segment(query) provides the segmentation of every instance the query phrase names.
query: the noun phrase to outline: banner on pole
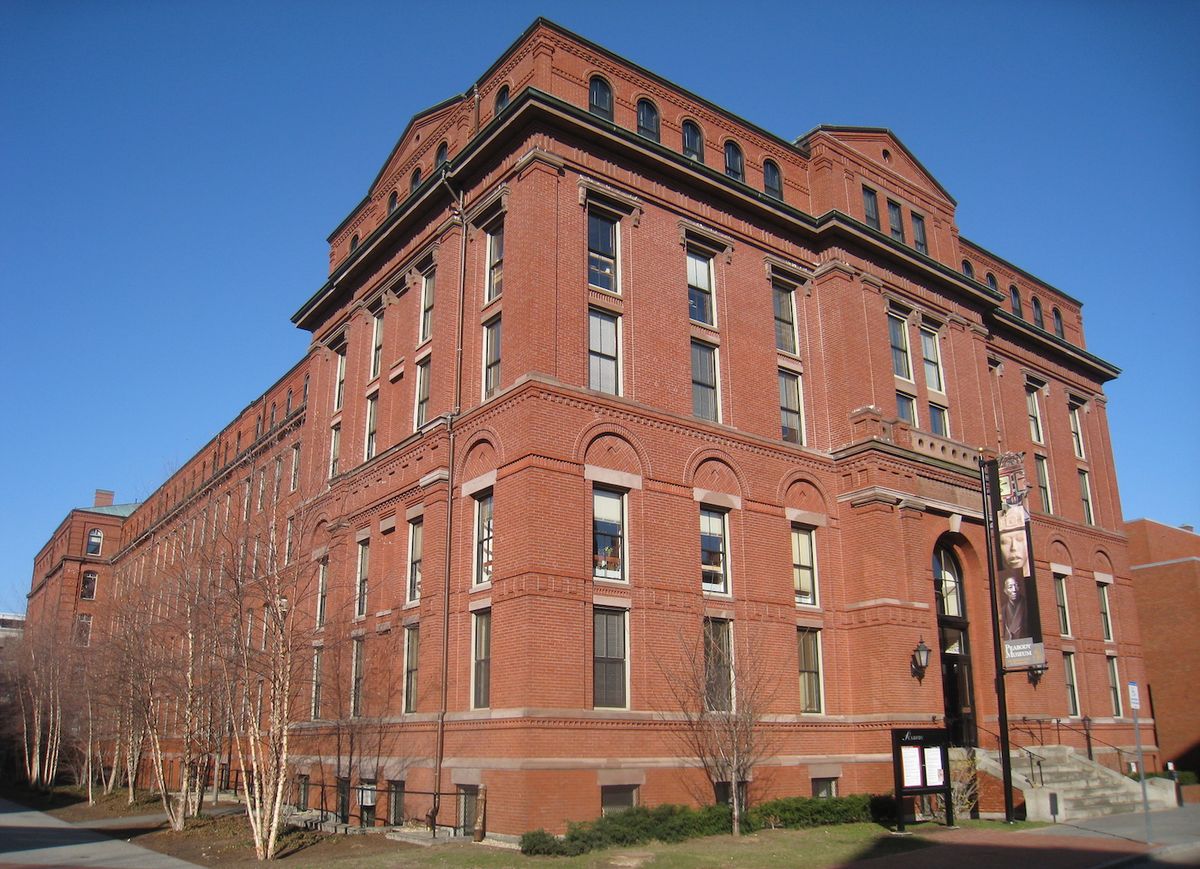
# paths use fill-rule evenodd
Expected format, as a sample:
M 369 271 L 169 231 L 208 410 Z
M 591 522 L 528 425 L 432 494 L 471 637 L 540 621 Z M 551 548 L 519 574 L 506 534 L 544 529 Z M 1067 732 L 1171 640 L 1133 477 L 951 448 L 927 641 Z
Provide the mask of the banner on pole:
M 997 628 L 1002 641 L 1003 666 L 1006 671 L 1044 668 L 1046 659 L 1040 623 L 1030 522 L 1026 501 L 1029 490 L 1025 479 L 1024 453 L 1007 453 L 985 464 L 989 484 L 985 493 L 985 507 L 994 517 L 995 536 L 991 543 L 997 555 L 995 559 L 999 618 Z

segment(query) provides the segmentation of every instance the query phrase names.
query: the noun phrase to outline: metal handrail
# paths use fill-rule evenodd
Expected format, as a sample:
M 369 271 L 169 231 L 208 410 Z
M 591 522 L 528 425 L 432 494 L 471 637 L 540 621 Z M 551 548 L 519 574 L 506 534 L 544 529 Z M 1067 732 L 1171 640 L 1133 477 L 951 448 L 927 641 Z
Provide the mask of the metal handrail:
M 1029 764 L 1029 779 L 1031 783 L 1036 781 L 1039 786 L 1044 786 L 1043 764 L 1047 758 L 1016 742 L 1010 736 L 1009 741 L 1010 749 L 1015 748 L 1023 752 L 1028 756 Z M 999 746 L 999 733 L 977 724 L 976 728 L 994 736 Z
M 1091 720 L 1089 716 L 1082 717 L 1083 726 L 1082 730 L 1072 725 L 1069 721 L 1065 722 L 1059 718 L 1053 719 L 1057 730 L 1064 727 L 1073 732 L 1083 734 L 1085 741 L 1088 759 L 1094 762 L 1093 742 L 1097 742 L 1112 749 L 1117 753 L 1118 771 L 1124 774 L 1124 755 L 1128 752 L 1116 745 L 1094 736 L 1091 730 Z

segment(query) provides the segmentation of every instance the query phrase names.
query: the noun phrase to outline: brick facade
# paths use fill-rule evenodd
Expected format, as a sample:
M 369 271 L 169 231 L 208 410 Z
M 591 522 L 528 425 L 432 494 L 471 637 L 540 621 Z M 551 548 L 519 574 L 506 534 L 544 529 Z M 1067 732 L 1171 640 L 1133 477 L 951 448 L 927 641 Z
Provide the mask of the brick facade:
M 315 632 L 324 692 L 321 715 L 295 725 L 296 770 L 312 783 L 405 781 L 408 815 L 424 815 L 430 791 L 488 787 L 488 830 L 512 834 L 600 814 L 602 787 L 635 786 L 641 803 L 711 799 L 711 790 L 682 746 L 677 686 L 695 657 L 705 618 L 729 622 L 735 660 L 749 656 L 770 683 L 762 727 L 771 749 L 750 787 L 753 798 L 812 791 L 814 780 L 836 779 L 840 793 L 889 789 L 889 728 L 941 722 L 946 715 L 932 553 L 951 552 L 963 585 L 971 690 L 960 706 L 982 745 L 995 745 L 997 722 L 985 544 L 978 481 L 978 451 L 1025 451 L 1031 484 L 1044 457 L 1052 505 L 1033 499 L 1035 556 L 1049 668 L 1040 678 L 1007 677 L 1014 741 L 1082 744 L 1086 714 L 1101 758 L 1133 743 L 1131 718 L 1111 706 L 1107 657 L 1116 657 L 1121 679 L 1142 677 L 1142 655 L 1102 390 L 1118 370 L 1084 349 L 1080 302 L 958 235 L 954 200 L 889 130 L 821 126 L 793 144 L 540 19 L 465 93 L 413 118 L 363 201 L 330 236 L 330 278 L 292 317 L 314 337 L 308 354 L 125 521 L 114 570 L 133 583 L 153 582 L 163 541 L 230 518 L 281 458 L 289 482 L 293 449 L 302 445 L 297 485 L 272 496 L 268 512 L 275 524 L 305 514 L 300 559 L 327 569 L 326 625 Z M 596 706 L 594 620 L 597 610 L 623 627 L 624 704 Z M 592 548 L 596 492 L 621 507 L 619 560 Z M 797 601 L 792 532 L 815 542 L 816 594 Z M 801 709 L 799 630 L 818 630 L 818 689 Z M 699 547 L 702 520 L 718 527 L 724 577 L 705 588 Z M 356 639 L 364 657 L 359 725 L 343 713 Z M 589 85 L 598 76 L 612 89 L 612 121 L 589 112 Z M 703 131 L 703 163 L 679 154 L 685 124 Z M 928 674 L 914 679 L 909 658 L 921 638 L 935 648 Z M 409 595 L 414 523 L 421 525 L 420 596 Z M 656 107 L 660 144 L 639 133 L 639 101 Z M 416 698 L 405 696 L 409 637 L 419 637 Z M 364 540 L 370 552 L 368 600 L 359 606 L 356 568 Z M 1054 572 L 1063 577 L 1071 630 L 1057 630 Z M 1069 712 L 1063 653 L 1074 654 L 1078 715 Z M 726 150 L 730 142 L 741 152 L 742 179 L 726 174 Z M 1107 586 L 1111 630 L 1102 629 L 1096 583 Z M 800 417 L 784 415 L 781 382 L 799 399 Z M 1037 398 L 1041 436 L 1032 439 L 1029 394 Z M 315 594 L 292 604 L 314 622 Z M 867 212 L 864 187 L 876 194 L 878 229 Z M 486 661 L 476 651 L 483 624 L 491 629 Z M 490 506 L 490 548 L 477 538 Z M 763 189 L 774 165 L 781 196 Z

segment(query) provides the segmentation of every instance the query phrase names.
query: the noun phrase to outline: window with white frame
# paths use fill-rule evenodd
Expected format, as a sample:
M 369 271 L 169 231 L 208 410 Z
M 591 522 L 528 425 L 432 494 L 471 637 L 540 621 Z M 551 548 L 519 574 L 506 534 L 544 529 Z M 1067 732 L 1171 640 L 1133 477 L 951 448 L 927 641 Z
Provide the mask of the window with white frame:
M 1123 713 L 1121 691 L 1121 685 L 1119 678 L 1117 656 L 1106 656 L 1107 672 L 1110 696 L 1113 714 L 1114 717 L 1120 717 Z
M 878 197 L 876 191 L 864 185 L 862 188 L 862 192 L 865 222 L 872 228 L 876 230 L 881 230 L 881 225 L 878 204 Z
M 950 428 L 948 411 L 945 407 L 931 402 L 929 406 L 930 418 L 930 430 L 935 436 L 950 438 Z
M 1070 636 L 1071 630 L 1066 575 L 1057 573 L 1053 575 L 1057 611 L 1060 634 L 1064 636 Z
M 1063 652 L 1063 667 L 1067 697 L 1068 714 L 1072 717 L 1078 717 L 1080 712 L 1076 679 L 1075 662 L 1075 655 L 1071 652 Z
M 364 460 L 370 460 L 376 454 L 378 405 L 379 395 L 375 393 L 367 398 L 366 405 L 366 417 L 364 443 Z
M 887 201 L 889 217 L 889 224 L 890 234 L 892 238 L 902 243 L 906 241 L 903 221 L 902 208 L 900 204 L 890 199 Z
M 590 206 L 587 213 L 588 227 L 588 282 L 590 286 L 609 292 L 618 293 L 617 273 L 618 251 L 617 217 L 609 213 Z
M 905 422 L 914 428 L 918 427 L 918 419 L 917 414 L 916 399 L 912 396 L 902 392 L 896 392 L 897 414 L 897 418 Z
M 938 333 L 934 330 L 922 327 L 920 333 L 924 372 L 927 387 L 931 390 L 939 392 L 945 392 L 945 388 L 940 357 L 939 340 Z
M 928 248 L 924 217 L 913 212 L 911 216 L 913 228 L 914 246 L 919 253 L 928 254 Z
M 795 286 L 777 279 L 772 282 L 776 348 L 781 351 L 794 354 L 797 350 L 794 295 Z
M 820 634 L 818 629 L 806 627 L 797 627 L 797 636 L 800 688 L 800 708 L 803 713 L 822 713 Z
M 1097 588 L 1100 620 L 1102 632 L 1102 636 L 1105 641 L 1111 642 L 1114 638 L 1109 603 L 1109 587 L 1107 583 L 1101 582 L 1097 582 Z
M 485 324 L 484 329 L 483 388 L 483 396 L 485 400 L 494 396 L 499 389 L 501 373 L 501 356 L 502 320 L 498 317 Z
M 717 362 L 717 348 L 703 342 L 692 340 L 691 345 L 691 363 L 693 412 L 696 417 L 716 422 L 720 419 Z
M 317 721 L 321 716 L 322 688 L 322 670 L 323 648 L 318 646 L 313 651 L 311 682 L 310 718 Z
M 818 602 L 818 584 L 815 551 L 815 532 L 813 528 L 794 524 L 791 528 L 791 542 L 794 588 L 795 600 L 797 604 L 816 606 Z
M 384 309 L 381 307 L 372 314 L 372 351 L 370 369 L 370 378 L 373 379 L 379 376 L 382 362 L 383 342 Z
M 1083 409 L 1083 403 L 1075 399 L 1071 399 L 1068 406 L 1070 427 L 1072 438 L 1072 443 L 1075 456 L 1079 459 L 1085 459 L 1085 454 L 1081 413 Z
M 408 713 L 415 712 L 417 707 L 419 664 L 419 624 L 414 624 L 405 627 L 405 673 L 404 696 L 404 711 Z
M 594 308 L 589 308 L 589 388 L 614 395 L 620 395 L 620 374 L 619 355 L 620 319 L 617 315 Z
M 83 573 L 80 587 L 80 599 L 85 600 L 95 600 L 98 577 L 98 573 L 91 571 L 87 571 Z
M 259 470 L 256 503 L 256 510 L 260 512 L 264 509 L 266 486 L 266 468 Z
M 352 641 L 352 670 L 350 714 L 353 718 L 363 715 L 363 687 L 365 663 L 364 658 L 364 651 L 365 643 L 363 637 L 354 637 Z
M 1093 525 L 1095 524 L 1090 488 L 1089 476 L 1087 470 L 1078 470 L 1078 477 L 1083 518 L 1086 524 Z
M 103 533 L 101 529 L 97 528 L 93 528 L 88 531 L 86 547 L 86 555 L 91 556 L 98 556 L 102 553 L 103 541 Z
M 727 513 L 713 508 L 701 506 L 700 511 L 700 554 L 702 587 L 704 591 L 729 594 L 729 575 L 727 555 Z
M 290 490 L 295 492 L 298 487 L 300 476 L 301 448 L 301 443 L 298 442 L 292 446 L 292 458 L 290 482 Z
M 625 565 L 625 538 L 624 534 L 625 514 L 625 496 L 623 492 L 599 488 L 594 488 L 593 496 L 593 576 L 598 579 L 622 581 L 626 580 Z
M 325 624 L 327 609 L 328 581 L 328 559 L 323 559 L 319 562 L 318 571 L 318 583 L 315 613 L 315 626 L 320 629 Z
M 705 708 L 710 711 L 733 711 L 733 662 L 732 623 L 725 619 L 706 617 L 703 622 L 703 633 L 705 688 Z
M 490 706 L 490 672 L 491 622 L 491 609 L 485 609 L 473 613 L 474 628 L 473 633 L 473 687 L 472 708 L 486 708 Z
M 286 566 L 291 563 L 293 556 L 294 517 L 288 517 L 286 524 L 285 537 L 285 549 L 284 562 Z
M 1033 383 L 1027 383 L 1025 389 L 1028 420 L 1031 440 L 1039 444 L 1043 443 L 1043 432 L 1039 396 L 1041 385 Z
M 421 315 L 418 342 L 422 343 L 432 336 L 433 312 L 435 297 L 435 280 L 436 272 L 432 269 L 422 274 L 421 281 L 422 285 L 421 294 Z
M 1049 479 L 1048 462 L 1047 457 L 1035 454 L 1034 458 L 1036 482 L 1042 508 L 1046 514 L 1053 514 L 1053 505 Z
M 633 808 L 637 803 L 638 785 L 602 785 L 600 789 L 601 793 L 601 811 L 602 817 L 618 813 Z
M 334 393 L 333 400 L 333 408 L 334 412 L 341 410 L 344 400 L 344 391 L 346 374 L 347 352 L 347 347 L 344 342 L 335 349 L 336 364 Z
M 427 422 L 430 388 L 430 360 L 428 357 L 417 363 L 415 394 L 414 421 L 414 430 L 419 429 Z
M 889 339 L 894 375 L 905 380 L 912 380 L 912 376 L 909 352 L 907 322 L 905 318 L 897 314 L 889 313 L 888 317 Z
M 421 593 L 422 567 L 423 533 L 423 517 L 418 517 L 409 522 L 409 549 L 407 587 L 407 602 L 413 602 L 419 600 Z
M 626 636 L 627 612 L 623 610 L 596 607 L 594 611 L 593 652 L 593 706 L 608 708 L 623 708 L 627 706 L 626 685 L 627 681 Z
M 688 299 L 689 318 L 696 322 L 712 326 L 714 322 L 713 264 L 713 258 L 711 253 L 695 247 L 689 246 L 686 253 L 687 265 Z
M 340 456 L 340 446 L 341 424 L 336 422 L 331 428 L 330 450 L 329 475 L 331 478 L 335 476 L 339 473 Z
M 485 296 L 485 301 L 489 302 L 500 296 L 503 291 L 504 235 L 504 222 L 502 217 L 487 229 L 487 276 Z
M 368 609 L 368 586 L 370 547 L 369 539 L 359 540 L 357 547 L 357 564 L 355 602 L 355 613 L 357 617 L 364 617 Z
M 781 369 L 778 372 L 782 440 L 801 445 L 805 443 L 801 376 L 797 372 Z
M 494 504 L 493 493 L 489 490 L 474 497 L 475 516 L 474 535 L 475 545 L 474 584 L 478 585 L 491 582 L 493 569 L 493 552 L 494 518 L 493 514 Z
M 83 613 L 77 615 L 75 630 L 75 644 L 82 647 L 86 647 L 90 645 L 90 639 L 92 624 L 92 614 Z

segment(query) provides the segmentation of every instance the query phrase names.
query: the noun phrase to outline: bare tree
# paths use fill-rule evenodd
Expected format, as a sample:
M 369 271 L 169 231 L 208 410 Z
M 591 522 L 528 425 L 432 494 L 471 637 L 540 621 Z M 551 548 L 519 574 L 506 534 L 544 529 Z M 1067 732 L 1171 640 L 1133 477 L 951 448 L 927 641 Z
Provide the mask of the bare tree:
M 732 812 L 732 834 L 741 834 L 741 820 L 746 808 L 746 787 L 756 766 L 766 757 L 774 753 L 774 741 L 763 722 L 779 689 L 774 667 L 764 666 L 759 633 L 764 626 L 754 622 L 740 622 L 736 633 L 733 621 L 704 617 L 699 635 L 679 635 L 678 655 L 658 659 L 673 703 L 662 713 L 665 719 L 682 723 L 676 734 L 682 750 L 705 774 L 718 798 L 728 799 Z

